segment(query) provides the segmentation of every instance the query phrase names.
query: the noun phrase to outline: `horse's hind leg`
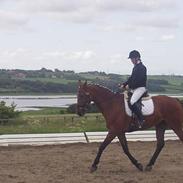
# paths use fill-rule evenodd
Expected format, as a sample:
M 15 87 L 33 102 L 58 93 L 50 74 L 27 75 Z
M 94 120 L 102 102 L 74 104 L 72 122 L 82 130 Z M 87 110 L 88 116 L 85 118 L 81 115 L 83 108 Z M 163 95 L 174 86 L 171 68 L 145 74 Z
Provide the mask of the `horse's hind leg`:
M 143 171 L 143 167 L 141 163 L 140 163 L 133 157 L 129 151 L 127 142 L 126 137 L 124 133 L 120 133 L 122 134 L 118 135 L 118 137 L 124 152 L 135 166 L 141 171 Z
M 174 129 L 173 130 L 182 142 L 183 142 L 183 132 L 182 128 L 176 129 L 178 128 Z
M 150 171 L 152 168 L 152 167 L 155 163 L 155 162 L 159 155 L 161 151 L 164 146 L 165 142 L 164 141 L 164 135 L 166 127 L 166 124 L 163 122 L 162 122 L 156 126 L 156 131 L 157 145 L 156 149 L 152 157 L 147 165 L 145 169 L 146 171 Z
M 183 128 L 182 124 L 183 120 L 182 118 L 178 119 L 177 119 L 166 121 L 168 126 L 173 130 L 182 142 L 183 142 Z

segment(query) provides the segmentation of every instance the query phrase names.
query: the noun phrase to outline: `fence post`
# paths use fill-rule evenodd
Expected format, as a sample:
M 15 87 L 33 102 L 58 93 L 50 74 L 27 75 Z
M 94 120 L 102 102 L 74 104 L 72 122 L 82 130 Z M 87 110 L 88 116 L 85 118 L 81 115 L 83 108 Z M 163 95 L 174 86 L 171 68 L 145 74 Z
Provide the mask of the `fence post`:
M 87 143 L 89 143 L 89 140 L 87 134 L 86 136 L 86 132 L 83 132 L 86 139 Z
M 74 121 L 74 117 L 72 115 L 72 119 L 71 117 L 72 120 L 72 124 Z

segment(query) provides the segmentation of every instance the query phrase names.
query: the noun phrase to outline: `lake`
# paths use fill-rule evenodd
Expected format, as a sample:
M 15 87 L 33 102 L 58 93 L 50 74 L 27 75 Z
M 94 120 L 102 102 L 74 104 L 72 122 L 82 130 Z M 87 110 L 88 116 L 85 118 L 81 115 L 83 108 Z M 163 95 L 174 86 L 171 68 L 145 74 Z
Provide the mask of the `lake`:
M 39 107 L 66 107 L 72 104 L 76 103 L 77 100 L 76 95 L 57 95 L 55 96 L 0 96 L 0 101 L 5 101 L 8 106 L 12 105 L 11 104 L 11 103 L 15 103 L 17 106 L 16 105 L 16 110 L 24 111 L 29 110 L 39 110 Z
M 7 105 L 11 105 L 12 101 L 13 102 L 17 105 L 16 108 L 16 109 L 21 111 L 32 110 L 39 110 L 39 107 L 66 107 L 72 104 L 76 103 L 77 100 L 76 95 L 63 95 L 45 96 L 32 96 L 28 95 L 30 96 L 0 96 L 0 101 L 5 101 Z M 175 95 L 172 94 L 167 96 L 176 97 L 183 97 L 182 95 Z M 153 96 L 159 94 L 150 94 Z

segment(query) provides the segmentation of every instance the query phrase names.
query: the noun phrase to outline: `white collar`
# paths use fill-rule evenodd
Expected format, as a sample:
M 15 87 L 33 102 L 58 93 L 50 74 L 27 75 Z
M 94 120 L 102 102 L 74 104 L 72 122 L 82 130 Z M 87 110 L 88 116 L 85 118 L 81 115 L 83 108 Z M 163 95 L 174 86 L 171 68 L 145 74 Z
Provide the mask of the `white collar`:
M 142 61 L 138 60 L 137 64 L 142 63 L 140 62 Z

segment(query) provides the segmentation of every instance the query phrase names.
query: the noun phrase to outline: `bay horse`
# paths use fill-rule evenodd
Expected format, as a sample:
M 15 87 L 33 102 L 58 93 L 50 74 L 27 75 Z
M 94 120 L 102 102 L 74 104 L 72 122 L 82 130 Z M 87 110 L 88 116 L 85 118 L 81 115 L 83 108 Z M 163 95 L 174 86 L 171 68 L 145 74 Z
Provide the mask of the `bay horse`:
M 77 97 L 77 115 L 82 116 L 86 113 L 86 109 L 92 100 L 99 109 L 103 115 L 105 119 L 108 133 L 105 139 L 101 144 L 98 151 L 97 155 L 90 169 L 91 173 L 92 172 L 96 171 L 103 151 L 111 142 L 117 136 L 122 147 L 124 152 L 135 166 L 138 170 L 143 171 L 143 165 L 134 158 L 129 151 L 127 141 L 125 134 L 128 130 L 131 121 L 131 117 L 130 117 L 125 113 L 124 98 L 123 100 L 124 94 L 120 93 L 115 93 L 108 89 L 99 85 L 83 83 L 79 81 Z M 164 139 L 164 135 L 166 128 L 171 128 L 176 134 L 183 143 L 183 132 L 182 128 L 183 118 L 183 108 L 181 104 L 177 99 L 166 96 L 160 95 L 158 96 L 153 96 L 152 98 L 154 105 L 154 110 L 153 114 L 145 117 L 145 123 L 142 129 L 146 129 L 155 126 L 156 132 L 157 144 L 155 152 L 146 166 L 144 171 L 150 171 L 155 163 L 157 158 L 165 144 Z

